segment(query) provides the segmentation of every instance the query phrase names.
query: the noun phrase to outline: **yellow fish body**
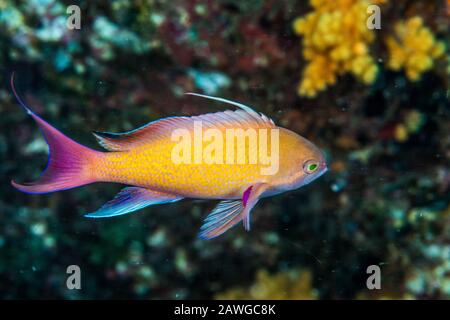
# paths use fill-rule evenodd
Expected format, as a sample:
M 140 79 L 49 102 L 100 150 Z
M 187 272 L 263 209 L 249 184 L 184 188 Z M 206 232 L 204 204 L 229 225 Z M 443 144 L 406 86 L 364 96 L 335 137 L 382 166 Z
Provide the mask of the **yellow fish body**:
M 92 218 L 109 217 L 129 213 L 150 205 L 174 202 L 185 198 L 222 200 L 205 220 L 199 236 L 204 239 L 215 238 L 242 220 L 246 230 L 250 230 L 250 212 L 260 198 L 269 196 L 298 188 L 310 182 L 326 172 L 327 168 L 323 154 L 310 142 L 293 132 L 276 126 L 272 120 L 242 104 L 220 98 L 191 94 L 232 104 L 240 108 L 235 111 L 225 111 L 190 117 L 171 117 L 152 122 L 141 128 L 125 133 L 94 133 L 98 141 L 108 152 L 95 151 L 79 144 L 64 135 L 31 111 L 19 98 L 12 83 L 13 92 L 20 103 L 39 125 L 49 146 L 50 155 L 47 168 L 37 181 L 21 184 L 11 181 L 14 187 L 26 193 L 45 193 L 64 190 L 96 182 L 111 182 L 129 185 L 112 200 L 95 212 L 85 215 Z

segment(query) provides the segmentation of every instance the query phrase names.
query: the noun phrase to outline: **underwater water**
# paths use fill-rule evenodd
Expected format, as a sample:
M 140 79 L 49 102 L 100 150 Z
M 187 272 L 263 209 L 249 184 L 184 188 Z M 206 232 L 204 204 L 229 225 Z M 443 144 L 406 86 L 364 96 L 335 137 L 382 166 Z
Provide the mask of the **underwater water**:
M 450 299 L 450 112 L 450 1 L 388 0 L 234 1 L 167 0 L 138 1 L 81 1 L 68 10 L 68 2 L 55 0 L 0 1 L 0 299 L 107 299 L 111 298 L 154 299 Z M 165 117 L 191 116 L 237 108 L 219 102 L 183 95 L 188 91 L 241 102 L 273 119 L 275 124 L 305 137 L 323 152 L 329 171 L 303 187 L 262 199 L 253 207 L 251 231 L 246 231 L 241 223 L 211 241 L 198 238 L 199 228 L 220 200 L 190 199 L 152 206 L 130 214 L 104 219 L 90 219 L 83 216 L 100 208 L 124 187 L 118 183 L 96 183 L 69 190 L 46 194 L 26 194 L 15 189 L 9 181 L 32 181 L 38 178 L 48 161 L 48 147 L 40 129 L 16 100 L 9 82 L 14 71 L 16 92 L 33 111 L 75 141 L 95 150 L 102 150 L 91 131 L 125 132 Z

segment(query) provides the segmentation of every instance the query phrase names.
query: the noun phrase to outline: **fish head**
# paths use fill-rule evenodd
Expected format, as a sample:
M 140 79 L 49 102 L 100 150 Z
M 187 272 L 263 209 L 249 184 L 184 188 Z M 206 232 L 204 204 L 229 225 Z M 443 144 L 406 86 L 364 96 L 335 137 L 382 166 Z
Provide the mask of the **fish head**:
M 325 157 L 322 151 L 310 141 L 295 133 L 284 128 L 280 136 L 280 171 L 277 181 L 278 188 L 285 191 L 299 188 L 313 181 L 326 173 L 328 169 Z

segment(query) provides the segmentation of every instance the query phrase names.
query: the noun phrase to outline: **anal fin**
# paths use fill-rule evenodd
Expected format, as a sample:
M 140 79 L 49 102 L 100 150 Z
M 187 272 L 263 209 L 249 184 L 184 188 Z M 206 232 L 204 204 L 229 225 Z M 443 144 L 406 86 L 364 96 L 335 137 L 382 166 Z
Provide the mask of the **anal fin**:
M 183 198 L 174 195 L 139 187 L 126 187 L 119 192 L 114 198 L 105 204 L 98 210 L 92 213 L 86 214 L 85 217 L 94 218 L 103 218 L 116 216 L 130 213 L 151 205 L 169 203 L 181 200 Z

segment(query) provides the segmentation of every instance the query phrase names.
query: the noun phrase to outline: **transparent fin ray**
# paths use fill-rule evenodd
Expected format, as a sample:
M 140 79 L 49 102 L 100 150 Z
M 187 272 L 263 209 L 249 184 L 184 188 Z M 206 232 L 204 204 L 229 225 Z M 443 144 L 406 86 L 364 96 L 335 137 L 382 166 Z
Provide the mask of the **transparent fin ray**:
M 242 201 L 240 200 L 229 200 L 221 201 L 206 218 L 200 230 L 199 237 L 206 240 L 212 239 L 222 234 L 226 231 L 234 226 L 242 220 L 241 214 L 244 208 Z
M 177 196 L 138 187 L 126 187 L 119 192 L 115 197 L 104 205 L 99 210 L 85 215 L 85 217 L 94 218 L 104 218 L 127 214 L 151 205 L 169 203 L 181 200 L 182 198 Z

